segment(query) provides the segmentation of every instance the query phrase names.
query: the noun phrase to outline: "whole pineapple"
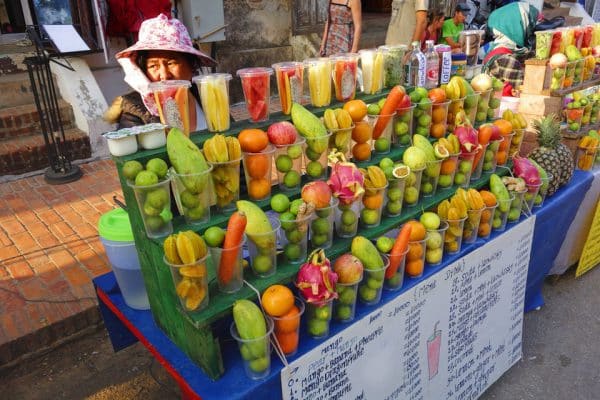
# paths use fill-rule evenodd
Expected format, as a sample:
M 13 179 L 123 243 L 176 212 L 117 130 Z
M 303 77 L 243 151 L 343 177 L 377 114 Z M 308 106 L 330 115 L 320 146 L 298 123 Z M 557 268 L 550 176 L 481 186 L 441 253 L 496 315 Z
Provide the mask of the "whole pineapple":
M 529 157 L 537 162 L 546 172 L 550 173 L 553 177 L 549 184 L 547 195 L 552 195 L 561 186 L 567 183 L 572 178 L 574 167 L 574 162 L 572 154 L 566 145 L 561 143 L 560 124 L 558 117 L 554 114 L 551 114 L 533 122 L 533 126 L 536 131 L 538 140 L 539 147 L 529 154 Z

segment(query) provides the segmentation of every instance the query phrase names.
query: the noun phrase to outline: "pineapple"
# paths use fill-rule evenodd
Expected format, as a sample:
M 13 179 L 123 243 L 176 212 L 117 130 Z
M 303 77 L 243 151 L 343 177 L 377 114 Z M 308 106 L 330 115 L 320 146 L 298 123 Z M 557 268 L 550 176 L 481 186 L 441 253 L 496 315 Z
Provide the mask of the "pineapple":
M 537 134 L 539 147 L 529 154 L 529 157 L 538 163 L 545 171 L 554 176 L 550 182 L 547 194 L 551 195 L 561 186 L 567 183 L 572 178 L 574 167 L 574 162 L 572 154 L 568 148 L 561 142 L 560 127 L 560 123 L 558 118 L 555 114 L 551 114 L 533 122 L 533 126 Z

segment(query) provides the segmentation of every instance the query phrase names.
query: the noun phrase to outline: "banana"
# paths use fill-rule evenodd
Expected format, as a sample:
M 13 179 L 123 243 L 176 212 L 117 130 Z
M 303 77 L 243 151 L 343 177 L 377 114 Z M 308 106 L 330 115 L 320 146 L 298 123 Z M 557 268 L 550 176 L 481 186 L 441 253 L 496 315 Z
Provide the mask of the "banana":
M 163 248 L 165 255 L 167 261 L 172 264 L 182 264 L 182 261 L 179 256 L 176 243 L 177 238 L 177 234 L 172 234 L 166 238 L 163 244 Z
M 236 137 L 230 136 L 225 138 L 226 143 L 227 145 L 228 161 L 232 161 L 241 159 L 242 154 L 241 153 L 241 149 L 239 141 Z
M 330 109 L 326 109 L 323 116 L 324 122 L 325 125 L 328 130 L 336 130 L 340 128 L 338 124 L 336 116 L 334 110 Z

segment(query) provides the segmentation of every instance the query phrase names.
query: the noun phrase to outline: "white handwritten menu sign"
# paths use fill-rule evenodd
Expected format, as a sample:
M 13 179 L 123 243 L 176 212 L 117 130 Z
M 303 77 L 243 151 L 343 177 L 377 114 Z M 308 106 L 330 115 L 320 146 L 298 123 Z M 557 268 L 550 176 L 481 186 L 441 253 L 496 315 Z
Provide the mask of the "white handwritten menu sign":
M 282 395 L 285 400 L 309 399 L 314 400 L 359 399 L 385 400 L 400 399 L 475 399 L 521 358 L 523 305 L 535 217 L 531 216 L 509 231 L 484 245 L 358 321 L 293 362 L 281 372 Z

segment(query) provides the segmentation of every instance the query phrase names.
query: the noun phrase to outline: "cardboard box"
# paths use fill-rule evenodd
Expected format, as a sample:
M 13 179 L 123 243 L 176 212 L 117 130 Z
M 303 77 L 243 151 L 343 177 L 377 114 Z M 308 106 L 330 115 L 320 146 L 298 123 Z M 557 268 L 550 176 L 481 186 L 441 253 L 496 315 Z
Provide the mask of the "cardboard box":
M 549 114 L 554 113 L 560 116 L 563 108 L 563 98 L 561 97 L 550 96 L 538 94 L 521 93 L 518 111 L 526 115 L 530 115 L 538 118 Z
M 525 69 L 523 83 L 521 87 L 522 92 L 530 94 L 541 94 L 549 90 L 552 76 L 552 71 L 548 64 L 548 60 L 529 59 L 525 61 Z

